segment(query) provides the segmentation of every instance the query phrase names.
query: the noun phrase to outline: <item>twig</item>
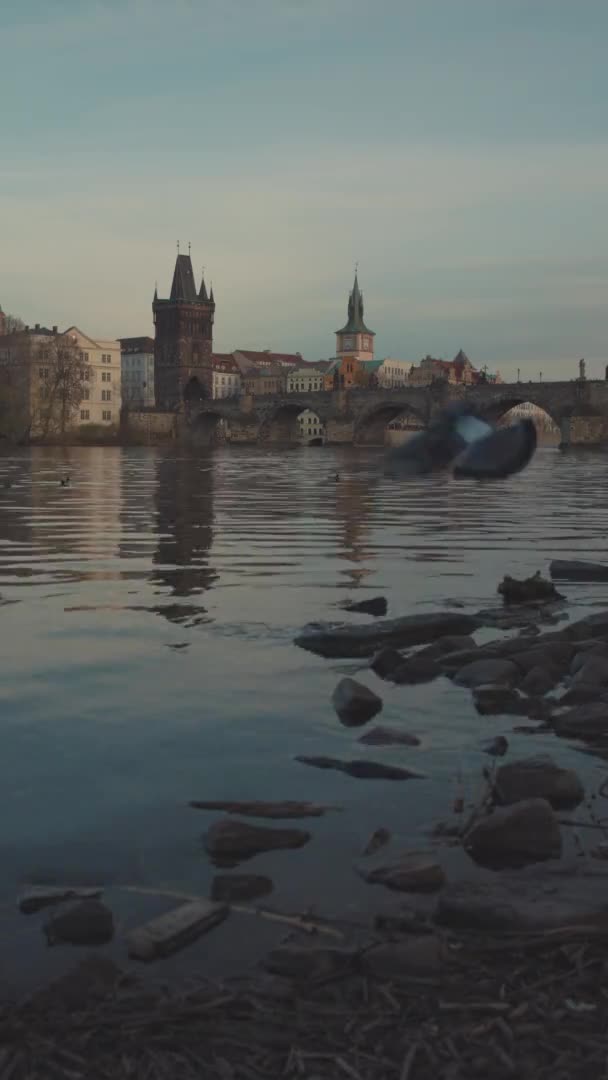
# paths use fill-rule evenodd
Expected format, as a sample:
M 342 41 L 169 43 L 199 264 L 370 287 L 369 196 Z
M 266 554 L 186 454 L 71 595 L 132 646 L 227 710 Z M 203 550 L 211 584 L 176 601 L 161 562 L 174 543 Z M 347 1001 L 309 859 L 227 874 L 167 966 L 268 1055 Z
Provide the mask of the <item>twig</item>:
M 418 1050 L 418 1043 L 414 1042 L 409 1049 L 404 1059 L 400 1075 L 400 1080 L 409 1080 L 409 1076 Z

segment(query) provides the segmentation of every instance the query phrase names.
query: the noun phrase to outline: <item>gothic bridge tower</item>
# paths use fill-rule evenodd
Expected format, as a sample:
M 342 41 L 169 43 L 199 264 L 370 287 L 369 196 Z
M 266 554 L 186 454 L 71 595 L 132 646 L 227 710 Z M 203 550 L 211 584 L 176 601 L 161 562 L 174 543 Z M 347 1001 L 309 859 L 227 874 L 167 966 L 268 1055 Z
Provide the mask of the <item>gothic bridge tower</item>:
M 200 289 L 197 293 L 190 254 L 180 254 L 178 250 L 171 290 L 169 299 L 159 299 L 156 289 L 152 306 L 155 326 L 155 345 L 154 349 L 156 406 L 161 409 L 176 409 L 183 405 L 212 397 L 212 341 L 215 307 L 213 288 L 208 296 L 203 276 Z

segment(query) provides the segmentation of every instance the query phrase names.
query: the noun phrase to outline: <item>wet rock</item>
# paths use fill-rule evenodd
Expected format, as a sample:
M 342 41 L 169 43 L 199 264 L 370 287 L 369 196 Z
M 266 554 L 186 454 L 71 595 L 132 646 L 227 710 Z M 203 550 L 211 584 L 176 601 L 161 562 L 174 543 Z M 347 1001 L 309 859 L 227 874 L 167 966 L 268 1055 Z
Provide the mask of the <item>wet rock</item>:
M 569 639 L 575 641 L 584 641 L 591 639 L 606 638 L 608 635 L 608 611 L 602 611 L 585 617 L 570 624 L 564 629 Z
M 543 799 L 528 799 L 496 810 L 475 824 L 465 837 L 465 847 L 473 859 L 481 865 L 495 868 L 523 866 L 527 863 L 559 857 L 562 849 L 562 840 L 558 822 L 549 803 Z
M 483 752 L 491 756 L 498 757 L 504 756 L 507 752 L 509 744 L 507 738 L 501 734 L 491 739 L 485 741 L 482 745 Z
M 247 874 L 219 874 L 214 877 L 211 888 L 211 897 L 212 901 L 231 903 L 239 901 L 248 901 L 267 895 L 273 891 L 273 883 L 271 879 L 263 875 Z
M 517 873 L 496 875 L 489 880 L 466 880 L 447 885 L 438 898 L 435 920 L 439 924 L 455 928 L 479 931 L 529 931 L 592 923 L 608 914 L 605 876 L 585 875 L 572 876 L 541 874 L 535 869 Z
M 602 700 L 584 705 L 576 706 L 563 713 L 557 714 L 552 719 L 553 728 L 558 735 L 585 739 L 591 737 L 608 737 L 608 704 Z
M 481 649 L 477 648 L 473 649 L 459 650 L 456 652 L 444 654 L 437 658 L 437 662 L 445 673 L 449 675 L 454 675 L 464 666 L 481 659 L 490 659 L 497 658 Z
M 295 639 L 295 644 L 318 655 L 336 658 L 371 656 L 380 646 L 390 644 L 403 647 L 427 644 L 449 634 L 469 634 L 480 626 L 476 618 L 460 612 L 449 611 L 408 616 L 364 625 L 309 624 Z
M 571 685 L 572 687 L 584 685 L 599 687 L 608 687 L 608 659 L 598 655 L 591 654 L 575 673 L 572 679 Z
M 562 696 L 559 700 L 559 706 L 569 706 L 582 705 L 603 700 L 604 694 L 602 687 L 595 685 L 582 683 L 577 685 L 571 686 Z
M 332 696 L 332 703 L 341 722 L 346 726 L 360 726 L 366 723 L 381 711 L 383 706 L 382 699 L 366 686 L 351 678 L 343 678 L 336 687 Z
M 477 687 L 489 684 L 502 684 L 511 685 L 519 678 L 519 670 L 511 660 L 480 659 L 466 665 L 459 670 L 454 677 L 454 682 L 458 685 L 469 687 Z
M 249 858 L 262 852 L 281 849 L 298 849 L 310 841 L 310 833 L 297 829 L 283 829 L 257 826 L 227 818 L 212 825 L 205 836 L 205 849 L 214 860 L 229 863 Z
M 550 564 L 549 570 L 552 578 L 564 581 L 608 581 L 608 565 L 589 561 L 577 560 L 553 560 Z
M 386 615 L 388 608 L 388 604 L 385 597 L 380 596 L 358 601 L 352 601 L 346 602 L 343 606 L 344 610 L 351 612 L 355 612 L 367 614 L 377 617 L 382 617 Z
M 553 669 L 538 667 L 534 667 L 529 671 L 520 684 L 520 690 L 531 696 L 541 696 L 549 692 L 559 680 L 559 674 Z
M 477 646 L 475 640 L 471 635 L 448 635 L 441 638 L 437 641 L 421 650 L 416 655 L 420 658 L 437 659 L 448 654 L 461 651 L 477 651 Z
M 411 779 L 424 779 L 423 774 L 399 767 L 376 762 L 357 759 L 349 761 L 323 756 L 309 756 L 297 755 L 295 760 L 303 764 L 322 769 L 331 769 L 345 773 L 355 778 L 370 779 L 404 780 Z
M 364 970 L 371 975 L 381 979 L 394 980 L 402 977 L 439 975 L 447 961 L 447 952 L 440 938 L 434 935 L 426 934 L 412 939 L 377 945 L 365 951 L 362 958 Z
M 404 663 L 405 656 L 392 647 L 387 647 L 380 650 L 373 658 L 370 664 L 371 669 L 381 678 L 386 679 L 390 679 L 395 671 Z
M 113 938 L 114 932 L 113 914 L 105 904 L 97 900 L 84 900 L 53 917 L 42 927 L 49 946 L 58 943 L 67 943 L 77 945 L 99 945 L 108 943 Z
M 240 801 L 211 800 L 209 801 L 190 801 L 189 806 L 199 809 L 225 812 L 225 813 L 269 819 L 292 819 L 322 816 L 326 811 L 339 809 L 335 807 L 303 801 L 283 801 L 279 802 L 251 801 L 238 802 Z
M 69 900 L 98 899 L 102 894 L 102 888 L 90 888 L 68 887 L 64 888 L 48 886 L 33 886 L 24 892 L 20 897 L 18 903 L 19 910 L 24 914 L 36 913 L 45 907 Z
M 360 736 L 358 742 L 368 745 L 399 745 L 416 746 L 420 745 L 421 741 L 419 737 L 411 733 L 392 727 L 377 725 Z
M 494 785 L 496 799 L 505 806 L 526 799 L 542 798 L 548 801 L 554 809 L 571 808 L 579 804 L 584 799 L 584 787 L 575 771 L 559 767 L 549 755 L 536 755 L 536 756 L 515 761 L 501 766 L 497 772 Z
M 483 715 L 522 715 L 525 711 L 524 702 L 517 691 L 507 686 L 489 684 L 475 687 L 473 691 L 473 701 L 478 712 Z
M 431 854 L 423 853 L 406 853 L 398 860 L 389 864 L 369 869 L 365 867 L 359 868 L 360 875 L 370 884 L 381 884 L 392 890 L 407 892 L 433 892 L 442 887 L 445 882 L 445 875 L 442 867 Z
M 524 699 L 526 703 L 525 715 L 531 719 L 542 720 L 547 725 L 552 718 L 554 712 L 559 703 L 557 699 L 553 698 L 546 698 L 531 697 Z
M 556 669 L 558 673 L 569 665 L 573 654 L 573 645 L 567 641 L 556 641 L 551 643 L 540 644 L 535 647 L 515 651 L 511 654 L 510 658 L 525 674 L 538 667 L 548 670 Z
M 392 673 L 392 680 L 398 684 L 408 684 L 412 685 L 429 682 L 440 676 L 444 675 L 444 671 L 437 661 L 429 658 L 414 656 L 403 662 L 399 668 Z
M 131 931 L 127 938 L 129 956 L 140 961 L 147 962 L 173 954 L 196 940 L 225 919 L 229 912 L 228 905 L 204 900 L 197 900 L 182 905 L 166 913 Z
M 576 651 L 570 665 L 570 673 L 574 675 L 586 664 L 591 657 L 601 657 L 608 661 L 608 642 L 590 640 L 592 641 L 577 643 Z
M 542 578 L 538 570 L 534 575 L 526 579 L 519 580 L 506 575 L 497 590 L 507 604 L 525 604 L 552 601 L 563 599 L 556 589 L 552 582 Z
M 370 856 L 374 854 L 383 847 L 390 842 L 391 834 L 389 830 L 383 827 L 381 827 L 374 831 L 362 852 L 362 856 Z
M 265 958 L 263 962 L 267 971 L 290 979 L 299 980 L 316 979 L 355 969 L 357 957 L 357 950 L 348 947 L 336 948 L 317 946 L 283 945 L 271 951 Z

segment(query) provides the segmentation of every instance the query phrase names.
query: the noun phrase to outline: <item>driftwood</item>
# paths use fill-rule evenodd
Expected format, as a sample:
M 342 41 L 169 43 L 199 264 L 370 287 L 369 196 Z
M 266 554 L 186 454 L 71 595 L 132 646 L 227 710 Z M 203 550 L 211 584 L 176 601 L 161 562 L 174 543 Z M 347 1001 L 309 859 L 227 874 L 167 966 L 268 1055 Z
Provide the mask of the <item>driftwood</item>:
M 324 805 L 303 801 L 294 801 L 272 802 L 256 801 L 192 800 L 188 805 L 193 808 L 211 811 L 217 811 L 249 817 L 256 817 L 268 819 L 292 819 L 323 816 L 327 811 L 336 811 L 342 809 L 336 806 Z

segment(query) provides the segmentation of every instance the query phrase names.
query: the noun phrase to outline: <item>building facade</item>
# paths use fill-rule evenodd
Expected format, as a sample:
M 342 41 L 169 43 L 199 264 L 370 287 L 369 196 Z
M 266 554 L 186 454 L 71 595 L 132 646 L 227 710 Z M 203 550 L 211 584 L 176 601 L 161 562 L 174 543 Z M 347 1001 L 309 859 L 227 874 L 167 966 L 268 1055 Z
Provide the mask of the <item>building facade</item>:
M 160 299 L 156 289 L 152 306 L 155 326 L 154 352 L 155 374 L 155 399 L 157 407 L 167 410 L 175 410 L 213 396 L 212 342 L 215 307 L 213 288 L 208 295 L 204 278 L 197 293 L 190 254 L 184 256 L 178 252 L 169 299 Z
M 244 393 L 253 396 L 278 395 L 286 393 L 286 382 L 287 376 L 284 368 L 277 366 L 251 371 L 243 377 L 243 385 Z
M 123 405 L 139 408 L 153 408 L 155 403 L 154 381 L 154 341 L 151 337 L 120 338 L 121 358 L 121 392 Z
M 364 312 L 363 295 L 359 288 L 358 277 L 355 273 L 354 285 L 349 295 L 347 310 L 347 321 L 343 328 L 336 332 L 336 357 L 360 360 L 374 360 L 374 341 L 375 333 L 368 328 L 364 321 Z
M 298 415 L 297 420 L 300 441 L 305 444 L 309 444 L 312 442 L 325 441 L 325 427 L 317 414 L 312 409 L 306 409 Z
M 212 387 L 212 395 L 214 399 L 239 397 L 242 392 L 242 377 L 238 366 L 232 354 L 212 354 L 212 363 L 213 378 Z
M 75 411 L 74 421 L 77 425 L 92 424 L 107 426 L 119 424 L 122 394 L 121 389 L 121 355 L 120 342 L 116 340 L 94 339 L 83 333 L 75 325 L 64 332 L 64 337 L 79 349 L 81 363 L 84 375 L 80 405 Z
M 287 374 L 286 387 L 288 393 L 306 392 L 307 393 L 324 390 L 324 373 L 323 369 L 312 364 L 299 367 L 294 370 L 289 370 Z
M 393 389 L 403 387 L 409 384 L 410 375 L 414 366 L 413 362 L 389 357 L 382 360 L 377 372 L 378 385 L 383 388 L 388 389 Z

